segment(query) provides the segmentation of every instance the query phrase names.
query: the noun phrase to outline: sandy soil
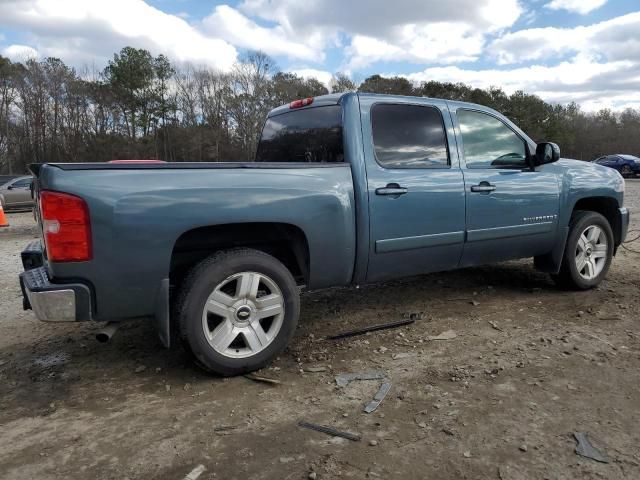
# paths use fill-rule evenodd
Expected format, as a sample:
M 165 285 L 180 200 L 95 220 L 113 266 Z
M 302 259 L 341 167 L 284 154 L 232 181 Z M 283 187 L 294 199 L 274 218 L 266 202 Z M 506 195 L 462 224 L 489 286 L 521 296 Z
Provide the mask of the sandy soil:
M 640 479 L 640 333 L 638 328 L 640 255 L 621 249 L 605 282 L 593 292 L 562 292 L 526 261 L 426 276 L 380 285 L 303 294 L 301 326 L 289 350 L 260 374 L 282 381 L 282 385 L 268 385 L 243 378 L 223 379 L 208 377 L 191 366 L 180 349 L 162 349 L 149 322 L 132 323 L 123 327 L 108 345 L 93 340 L 99 324 L 40 324 L 30 312 L 23 312 L 17 277 L 20 267 L 19 252 L 33 235 L 28 214 L 9 214 L 9 222 L 22 228 L 0 233 L 0 479 L 135 479 L 139 478 L 182 479 L 200 463 L 207 468 L 199 479 L 413 478 L 466 479 Z M 379 381 L 362 381 L 338 388 L 334 378 L 337 373 L 383 370 L 394 384 L 378 410 L 368 415 L 361 408 L 376 392 Z M 352 328 L 414 316 L 416 322 L 410 326 L 340 341 L 326 341 L 323 337 Z M 611 463 L 600 463 L 576 455 L 572 432 L 588 432 L 592 442 L 608 455 Z M 297 427 L 301 419 L 360 434 L 363 440 L 354 442 Z M 627 181 L 627 206 L 640 213 L 640 181 Z M 428 340 L 449 329 L 457 334 L 450 340 Z M 640 251 L 640 240 L 628 246 Z M 637 216 L 631 228 L 640 227 Z

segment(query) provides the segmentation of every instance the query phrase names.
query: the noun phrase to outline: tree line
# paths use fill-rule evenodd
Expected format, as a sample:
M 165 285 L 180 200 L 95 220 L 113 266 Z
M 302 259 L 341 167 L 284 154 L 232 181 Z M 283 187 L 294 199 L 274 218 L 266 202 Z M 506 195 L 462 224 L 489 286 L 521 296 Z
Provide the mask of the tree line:
M 547 103 L 537 96 L 520 91 L 509 95 L 496 86 L 486 89 L 473 88 L 464 84 L 429 81 L 416 85 L 401 77 L 370 76 L 358 85 L 344 74 L 335 74 L 328 88 L 318 80 L 280 71 L 273 60 L 262 52 L 248 52 L 227 74 L 202 66 L 172 64 L 165 55 L 153 56 L 148 50 L 125 47 L 101 70 L 86 68 L 80 73 L 55 57 L 14 63 L 0 55 L 0 173 L 24 173 L 29 163 L 101 161 L 120 159 L 156 158 L 168 161 L 240 161 L 253 159 L 264 119 L 269 110 L 292 100 L 335 92 L 356 91 L 434 97 L 474 102 L 492 107 L 508 116 L 535 140 L 556 141 L 561 147 L 563 156 L 587 160 L 609 153 L 640 154 L 640 110 L 629 109 L 617 113 L 607 109 L 594 113 L 584 113 L 576 102 L 565 105 Z

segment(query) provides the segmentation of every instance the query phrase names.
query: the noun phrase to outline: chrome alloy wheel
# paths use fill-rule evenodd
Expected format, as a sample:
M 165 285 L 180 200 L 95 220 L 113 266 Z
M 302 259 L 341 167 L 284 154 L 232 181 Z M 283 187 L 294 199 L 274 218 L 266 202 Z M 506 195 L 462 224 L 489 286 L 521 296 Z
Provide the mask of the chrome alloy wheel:
M 254 272 L 241 272 L 230 276 L 220 283 L 209 296 L 203 309 L 202 324 L 207 341 L 216 352 L 230 358 L 245 358 L 258 354 L 271 344 L 282 327 L 285 311 L 283 294 L 275 282 L 265 274 Z
M 581 277 L 587 280 L 591 280 L 597 277 L 601 273 L 607 262 L 607 256 L 608 250 L 607 237 L 604 231 L 598 225 L 591 225 L 586 228 L 579 237 L 575 255 L 575 262 L 576 268 Z

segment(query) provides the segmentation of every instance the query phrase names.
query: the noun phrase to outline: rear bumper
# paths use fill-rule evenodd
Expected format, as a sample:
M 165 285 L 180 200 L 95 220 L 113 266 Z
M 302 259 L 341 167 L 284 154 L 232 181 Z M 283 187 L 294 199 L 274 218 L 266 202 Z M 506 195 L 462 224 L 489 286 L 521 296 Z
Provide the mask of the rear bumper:
M 49 278 L 47 270 L 43 263 L 40 241 L 30 243 L 22 253 L 22 259 L 25 270 L 19 277 L 23 298 L 23 306 L 25 310 L 32 309 L 39 320 L 50 322 L 70 322 L 91 320 L 91 293 L 88 286 L 80 283 L 52 283 Z

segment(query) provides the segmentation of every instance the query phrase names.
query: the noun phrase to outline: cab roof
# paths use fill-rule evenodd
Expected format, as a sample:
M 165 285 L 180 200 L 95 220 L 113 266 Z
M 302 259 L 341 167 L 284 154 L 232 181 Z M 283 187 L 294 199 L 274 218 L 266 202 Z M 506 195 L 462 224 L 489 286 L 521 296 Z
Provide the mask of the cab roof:
M 444 101 L 450 106 L 455 107 L 464 107 L 482 110 L 492 112 L 501 115 L 500 113 L 487 106 L 468 102 L 449 100 L 439 98 L 382 94 L 363 92 L 343 92 L 341 93 L 335 93 L 313 97 L 313 101 L 310 105 L 296 108 L 298 110 L 312 108 L 319 106 L 336 105 L 341 103 L 343 98 L 353 95 L 361 97 L 371 97 L 384 99 L 388 101 L 398 100 L 404 102 L 412 100 L 425 103 L 436 100 L 441 102 Z M 291 110 L 290 104 L 288 103 L 272 109 L 266 117 L 271 117 Z

